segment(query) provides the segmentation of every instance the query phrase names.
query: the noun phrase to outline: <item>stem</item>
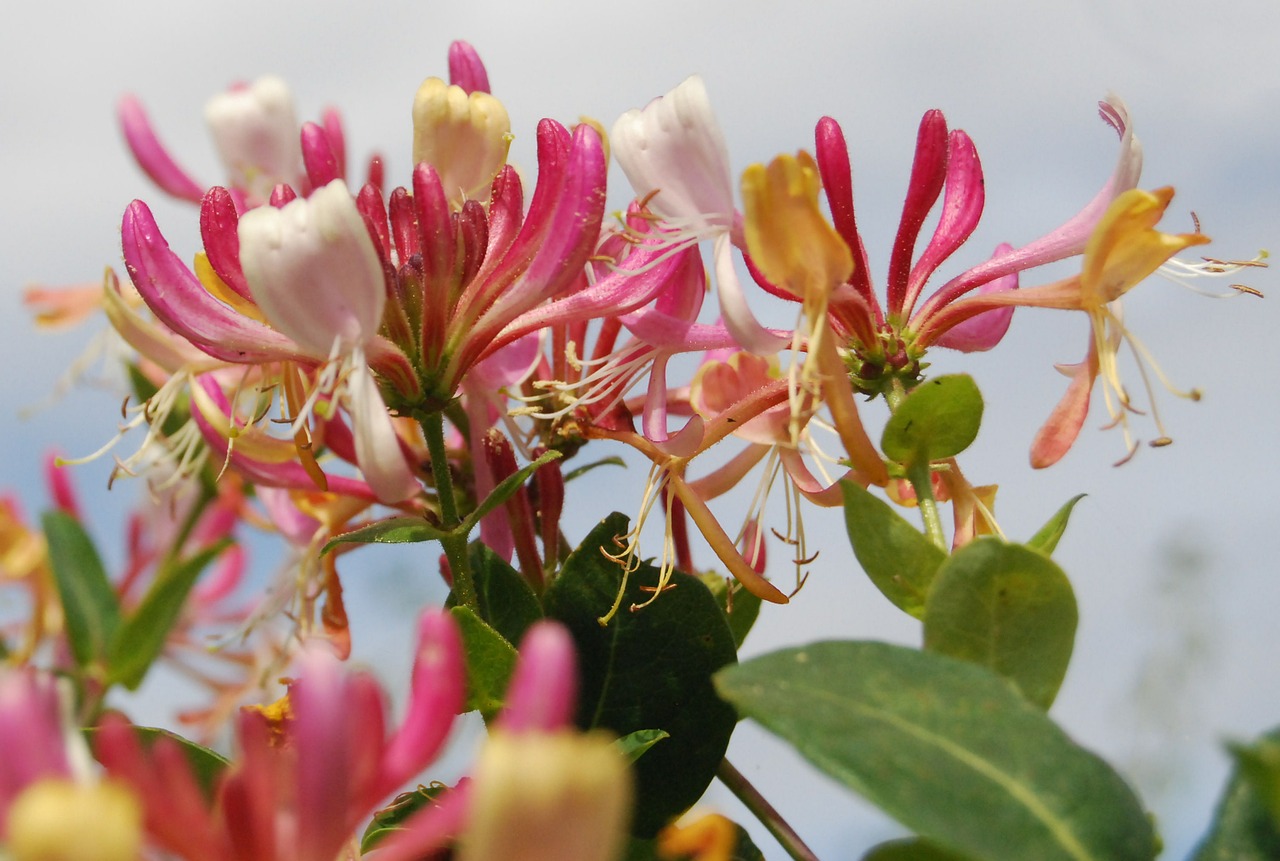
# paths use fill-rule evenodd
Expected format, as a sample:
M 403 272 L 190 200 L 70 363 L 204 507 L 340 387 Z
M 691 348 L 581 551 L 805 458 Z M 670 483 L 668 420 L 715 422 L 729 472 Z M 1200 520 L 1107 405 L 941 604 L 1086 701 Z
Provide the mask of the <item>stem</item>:
M 444 415 L 437 411 L 419 419 L 427 443 L 443 527 L 447 532 L 455 529 L 460 523 L 457 501 L 452 481 L 444 439 Z M 478 612 L 479 608 L 474 579 L 469 567 L 466 535 L 454 535 L 440 539 L 452 573 L 454 595 L 459 605 L 468 607 Z
M 717 770 L 717 777 L 751 812 L 766 828 L 794 861 L 818 861 L 817 856 L 785 821 L 778 812 L 760 793 L 727 759 L 723 759 Z
M 917 505 L 921 514 L 926 533 L 932 542 L 945 552 L 947 548 L 947 543 L 936 501 L 933 495 L 930 464 L 926 461 L 913 465 L 908 469 L 907 476 L 916 494 Z

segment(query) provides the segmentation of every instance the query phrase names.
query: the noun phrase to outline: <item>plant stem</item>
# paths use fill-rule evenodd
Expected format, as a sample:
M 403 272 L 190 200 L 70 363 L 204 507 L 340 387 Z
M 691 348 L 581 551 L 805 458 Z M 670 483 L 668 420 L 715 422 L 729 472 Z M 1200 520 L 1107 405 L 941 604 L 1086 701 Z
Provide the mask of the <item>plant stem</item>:
M 908 478 L 915 492 L 918 508 L 921 514 L 926 533 L 932 542 L 942 550 L 947 551 L 947 541 L 932 489 L 932 475 L 930 465 L 926 460 L 918 464 L 913 464 L 908 470 Z
M 717 770 L 717 777 L 752 813 L 766 828 L 794 861 L 818 861 L 817 856 L 785 821 L 778 812 L 760 793 L 727 759 L 723 759 Z
M 444 438 L 444 415 L 437 411 L 419 419 L 428 447 L 443 529 L 454 530 L 460 523 L 457 501 L 452 481 Z M 478 611 L 478 600 L 474 580 L 469 567 L 466 535 L 453 535 L 440 540 L 452 573 L 454 595 L 458 605 Z

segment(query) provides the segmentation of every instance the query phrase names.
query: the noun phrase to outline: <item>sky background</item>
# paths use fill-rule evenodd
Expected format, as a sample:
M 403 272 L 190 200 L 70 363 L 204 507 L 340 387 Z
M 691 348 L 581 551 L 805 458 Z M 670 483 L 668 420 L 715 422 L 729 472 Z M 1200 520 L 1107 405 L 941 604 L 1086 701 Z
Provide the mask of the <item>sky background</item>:
M 392 184 L 408 177 L 411 97 L 425 76 L 445 75 L 449 40 L 468 39 L 479 49 L 516 132 L 512 160 L 533 169 L 533 130 L 539 118 L 612 120 L 700 72 L 728 139 L 734 170 L 812 145 L 813 124 L 825 113 L 841 121 L 852 152 L 858 213 L 877 283 L 882 283 L 922 112 L 935 107 L 974 138 L 986 171 L 987 204 L 982 226 L 943 274 L 979 261 L 999 242 L 1025 243 L 1065 220 L 1093 195 L 1113 169 L 1117 141 L 1096 116 L 1096 102 L 1111 91 L 1125 98 L 1147 155 L 1142 186 L 1177 186 L 1166 226 L 1189 231 L 1194 210 L 1218 257 L 1239 258 L 1280 246 L 1280 69 L 1274 56 L 1280 5 L 1267 0 L 1010 3 L 1004 2 L 792 3 L 702 1 L 629 4 L 254 3 L 226 0 L 216 3 L 24 4 L 0 32 L 0 171 L 8 188 L 0 222 L 0 485 L 20 492 L 33 514 L 48 504 L 38 473 L 44 451 L 92 452 L 112 433 L 119 396 L 80 389 L 24 419 L 18 411 L 43 401 L 84 345 L 88 333 L 36 334 L 18 302 L 24 284 L 96 281 L 105 265 L 120 267 L 119 219 L 131 198 L 150 201 L 167 236 L 185 256 L 197 250 L 195 210 L 164 201 L 129 160 L 114 123 L 114 103 L 126 91 L 141 97 L 165 141 L 197 178 L 211 185 L 223 180 L 201 118 L 205 100 L 234 82 L 274 73 L 291 83 L 302 120 L 333 104 L 345 114 L 352 165 L 375 149 L 385 154 Z M 1113 469 L 1124 443 L 1093 417 L 1075 450 L 1055 468 L 1034 475 L 1027 465 L 1028 442 L 1066 385 L 1051 365 L 1082 357 L 1088 328 L 1080 316 L 1020 309 L 1007 339 L 989 355 L 938 357 L 937 369 L 973 372 L 988 402 L 983 435 L 962 461 L 974 482 L 1001 484 L 997 513 L 1008 535 L 1026 539 L 1067 497 L 1087 492 L 1056 555 L 1077 588 L 1082 613 L 1075 660 L 1053 714 L 1075 738 L 1121 767 L 1159 817 L 1171 859 L 1185 857 L 1206 822 L 1227 768 L 1220 741 L 1248 737 L 1280 722 L 1277 472 L 1277 298 L 1215 301 L 1155 278 L 1126 299 L 1126 319 L 1177 384 L 1206 393 L 1197 405 L 1159 394 L 1174 445 Z M 767 608 L 745 654 L 823 638 L 880 638 L 915 644 L 919 631 L 871 588 L 854 565 L 837 516 L 816 516 L 807 527 L 828 540 L 808 584 L 789 608 Z M 729 753 L 825 859 L 851 858 L 896 828 L 753 727 L 743 725 Z M 436 585 L 409 577 L 409 557 L 371 554 L 349 577 L 359 655 L 397 672 L 407 659 L 407 612 L 388 608 L 441 598 Z M 104 546 L 117 548 L 120 513 L 138 487 L 104 492 L 107 464 L 97 463 L 77 475 Z M 580 538 L 599 512 L 582 487 L 571 526 Z M 610 203 L 623 207 L 630 191 L 616 169 Z M 1253 272 L 1246 283 L 1274 293 L 1274 272 Z M 720 793 L 710 803 L 734 810 Z

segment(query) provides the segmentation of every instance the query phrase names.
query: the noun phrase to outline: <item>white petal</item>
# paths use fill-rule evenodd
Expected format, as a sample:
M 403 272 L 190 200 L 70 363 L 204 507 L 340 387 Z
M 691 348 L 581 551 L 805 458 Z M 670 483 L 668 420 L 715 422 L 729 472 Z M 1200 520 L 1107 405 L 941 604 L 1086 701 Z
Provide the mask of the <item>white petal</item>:
M 368 231 L 351 195 L 341 180 L 335 180 L 306 199 L 296 199 L 282 208 L 260 207 L 246 212 L 239 221 L 240 261 L 252 294 L 270 324 L 320 358 L 328 355 L 336 340 L 344 350 L 367 343 L 378 333 L 386 298 L 382 266 Z

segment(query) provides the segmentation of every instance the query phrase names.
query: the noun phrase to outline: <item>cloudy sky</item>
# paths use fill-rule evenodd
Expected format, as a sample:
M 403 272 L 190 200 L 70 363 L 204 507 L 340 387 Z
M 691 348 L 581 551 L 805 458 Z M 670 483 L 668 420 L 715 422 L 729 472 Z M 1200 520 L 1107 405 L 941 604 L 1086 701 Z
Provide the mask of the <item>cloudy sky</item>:
M 45 505 L 37 461 L 50 446 L 75 455 L 95 449 L 112 431 L 117 396 L 79 390 L 24 420 L 18 409 L 40 403 L 82 348 L 85 335 L 34 335 L 17 303 L 23 284 L 88 282 L 119 261 L 119 218 L 129 199 L 160 199 L 128 159 L 114 124 L 113 105 L 125 91 L 141 97 L 170 147 L 207 183 L 222 178 L 201 120 L 203 101 L 232 82 L 274 72 L 291 83 L 304 119 L 333 104 L 347 117 L 351 156 L 381 150 L 397 183 L 409 168 L 411 98 L 424 76 L 445 74 L 449 40 L 466 38 L 480 49 L 517 134 L 512 157 L 531 166 L 534 123 L 541 117 L 613 119 L 697 72 L 704 76 L 737 168 L 811 145 L 813 122 L 826 113 L 842 123 L 852 151 L 860 220 L 878 280 L 883 278 L 921 112 L 937 107 L 975 139 L 987 174 L 985 220 L 956 265 L 975 262 L 1001 241 L 1022 244 L 1066 219 L 1097 190 L 1114 165 L 1115 138 L 1096 116 L 1096 101 L 1111 91 L 1127 101 L 1147 154 L 1143 186 L 1176 185 L 1170 224 L 1187 231 L 1194 210 L 1220 257 L 1245 257 L 1280 244 L 1280 73 L 1274 50 L 1280 6 L 1268 0 L 1025 3 L 996 2 L 793 3 L 658 0 L 647 4 L 363 3 L 223 2 L 192 5 L 146 0 L 122 12 L 108 4 L 25 4 L 0 33 L 0 90 L 4 112 L 0 161 L 9 189 L 0 222 L 0 401 L 0 486 L 17 488 L 33 511 Z M 1112 469 L 1124 447 L 1117 434 L 1087 429 L 1079 446 L 1056 468 L 1034 476 L 1026 465 L 1026 445 L 1065 384 L 1051 364 L 1079 360 L 1085 345 L 1085 322 L 1069 315 L 1020 310 L 1001 349 L 978 359 L 945 357 L 939 367 L 974 372 L 989 402 L 985 431 L 965 463 L 972 479 L 1001 484 L 999 515 L 1009 535 L 1027 537 L 1066 497 L 1088 491 L 1058 554 L 1079 592 L 1082 616 L 1076 659 L 1054 713 L 1073 735 L 1126 769 L 1161 818 L 1172 858 L 1183 856 L 1205 821 L 1226 767 L 1217 743 L 1280 723 L 1277 515 L 1276 299 L 1216 301 L 1155 279 L 1133 293 L 1125 317 L 1176 383 L 1206 392 L 1198 405 L 1164 396 L 1160 404 L 1176 444 Z M 755 652 L 819 637 L 878 637 L 913 643 L 919 634 L 860 579 L 833 517 L 809 526 L 830 531 L 829 545 L 793 606 L 769 611 L 747 646 Z M 833 788 L 746 726 L 731 751 L 738 766 L 763 785 L 823 857 L 844 858 L 893 829 L 842 790 Z M 91 464 L 80 477 L 109 529 L 130 488 L 104 496 L 105 467 Z M 178 249 L 195 251 L 193 211 L 160 204 L 156 216 Z M 1275 274 L 1263 271 L 1248 283 L 1274 293 Z M 623 206 L 627 192 L 619 174 L 612 201 Z

